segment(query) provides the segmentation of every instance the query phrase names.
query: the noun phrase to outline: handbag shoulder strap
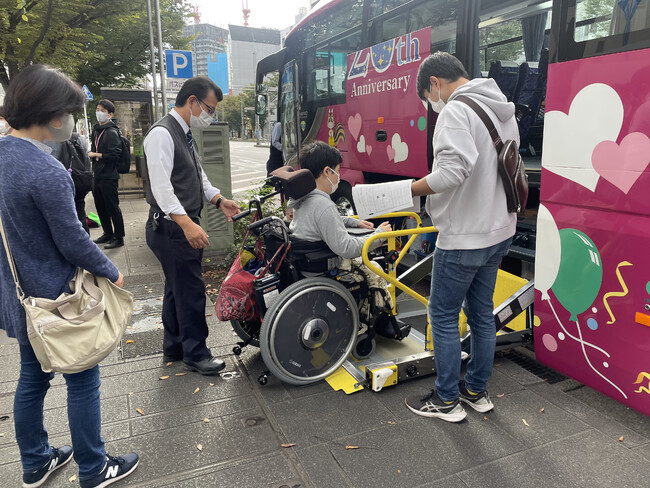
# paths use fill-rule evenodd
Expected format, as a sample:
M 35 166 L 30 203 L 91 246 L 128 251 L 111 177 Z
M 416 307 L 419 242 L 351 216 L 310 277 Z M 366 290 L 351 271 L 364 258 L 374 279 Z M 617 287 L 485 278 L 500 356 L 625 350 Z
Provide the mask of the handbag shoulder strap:
M 18 299 L 22 302 L 25 296 L 18 279 L 17 271 L 14 260 L 13 255 L 10 248 L 6 234 L 3 224 L 1 216 L 0 217 L 0 233 L 2 237 L 5 250 L 7 258 L 14 280 L 16 288 L 16 292 Z
M 462 102 L 466 104 L 471 108 L 472 108 L 482 121 L 486 127 L 489 133 L 497 152 L 500 153 L 503 146 L 503 142 L 494 124 L 490 118 L 480 105 L 473 99 L 464 95 L 460 95 L 454 99 Z

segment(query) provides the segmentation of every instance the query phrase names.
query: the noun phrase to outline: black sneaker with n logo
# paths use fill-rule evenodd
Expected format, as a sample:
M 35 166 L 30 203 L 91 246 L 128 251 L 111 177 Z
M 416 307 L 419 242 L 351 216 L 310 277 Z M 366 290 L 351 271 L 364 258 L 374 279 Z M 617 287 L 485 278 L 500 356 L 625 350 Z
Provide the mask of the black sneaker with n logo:
M 80 480 L 81 488 L 103 488 L 112 484 L 130 475 L 137 467 L 139 460 L 139 455 L 135 453 L 131 453 L 120 457 L 114 457 L 107 454 L 107 460 L 105 465 L 98 475 L 88 480 Z
M 42 467 L 35 471 L 23 474 L 23 488 L 36 488 L 41 486 L 53 472 L 69 462 L 72 458 L 73 451 L 72 447 L 68 445 L 65 445 L 58 448 L 52 448 L 52 452 L 50 460 Z
M 449 422 L 459 422 L 466 418 L 466 412 L 463 408 L 458 399 L 450 402 L 444 402 L 438 396 L 434 389 L 430 393 L 424 396 L 416 395 L 410 396 L 405 399 L 406 406 L 415 414 L 426 417 L 440 418 Z

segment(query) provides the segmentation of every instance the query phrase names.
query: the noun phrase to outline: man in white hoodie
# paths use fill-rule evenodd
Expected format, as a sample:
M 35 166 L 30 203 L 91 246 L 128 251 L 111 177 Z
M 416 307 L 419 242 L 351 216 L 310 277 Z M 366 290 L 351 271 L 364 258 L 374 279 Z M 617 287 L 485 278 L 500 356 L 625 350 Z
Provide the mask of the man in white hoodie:
M 518 128 L 514 116 L 514 105 L 509 102 L 492 79 L 470 79 L 460 60 L 447 53 L 437 51 L 422 62 L 417 75 L 417 91 L 420 98 L 427 101 L 439 114 L 433 136 L 434 161 L 431 173 L 412 184 L 413 196 L 427 195 L 426 209 L 439 232 L 434 256 L 428 312 L 431 323 L 437 375 L 435 389 L 428 394 L 408 397 L 405 402 L 409 409 L 419 415 L 457 422 L 467 417 L 461 401 L 480 412 L 486 412 L 494 408 L 485 389 L 492 372 L 496 335 L 493 314 L 493 296 L 498 268 L 502 258 L 508 251 L 516 225 L 516 214 L 508 212 L 505 193 L 497 170 L 497 153 L 487 129 L 476 113 L 466 104 L 455 99 L 460 95 L 471 97 L 487 112 L 503 140 L 512 139 L 519 142 Z M 461 359 L 461 346 L 458 326 L 459 314 L 465 300 L 465 308 L 471 332 L 471 354 L 464 379 L 460 381 Z

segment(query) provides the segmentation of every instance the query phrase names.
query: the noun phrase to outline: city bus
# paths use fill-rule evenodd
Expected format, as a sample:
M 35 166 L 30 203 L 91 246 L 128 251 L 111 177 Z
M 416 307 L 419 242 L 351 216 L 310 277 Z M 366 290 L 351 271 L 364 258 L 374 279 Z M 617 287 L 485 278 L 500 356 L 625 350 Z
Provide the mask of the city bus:
M 265 102 L 264 75 L 279 72 L 278 100 L 285 162 L 292 165 L 303 144 L 319 139 L 337 147 L 343 155 L 342 184 L 333 199 L 343 205 L 352 205 L 351 188 L 356 184 L 426 176 L 432 167 L 432 137 L 436 114 L 416 96 L 415 77 L 420 61 L 434 51 L 449 51 L 462 61 L 471 77 L 492 77 L 515 106 L 521 139 L 520 150 L 526 165 L 533 194 L 529 201 L 534 223 L 534 314 L 532 318 L 536 358 L 542 363 L 650 416 L 650 255 L 646 251 L 650 243 L 650 170 L 650 0 L 331 0 L 313 11 L 287 35 L 283 49 L 258 63 L 258 101 Z

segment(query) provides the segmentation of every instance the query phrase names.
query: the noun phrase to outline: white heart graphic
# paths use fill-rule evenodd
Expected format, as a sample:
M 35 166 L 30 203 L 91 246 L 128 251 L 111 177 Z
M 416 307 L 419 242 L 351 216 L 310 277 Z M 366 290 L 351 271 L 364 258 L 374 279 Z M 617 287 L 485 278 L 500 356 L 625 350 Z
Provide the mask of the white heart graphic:
M 360 153 L 365 153 L 365 139 L 363 135 L 361 135 L 358 141 L 357 146 L 357 151 Z
M 408 145 L 404 142 L 402 142 L 399 134 L 395 133 L 392 138 L 391 145 L 395 153 L 394 162 L 397 163 L 404 161 L 408 158 Z
M 595 146 L 604 141 L 616 141 L 622 126 L 624 111 L 622 102 L 617 92 L 609 85 L 597 83 L 585 87 L 577 93 L 572 102 L 568 114 L 558 111 L 547 112 L 545 116 L 543 149 L 542 154 L 542 166 L 548 170 L 575 182 L 594 192 L 600 176 L 593 167 L 592 156 Z

